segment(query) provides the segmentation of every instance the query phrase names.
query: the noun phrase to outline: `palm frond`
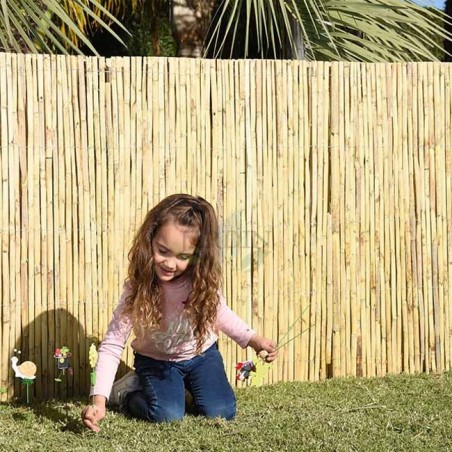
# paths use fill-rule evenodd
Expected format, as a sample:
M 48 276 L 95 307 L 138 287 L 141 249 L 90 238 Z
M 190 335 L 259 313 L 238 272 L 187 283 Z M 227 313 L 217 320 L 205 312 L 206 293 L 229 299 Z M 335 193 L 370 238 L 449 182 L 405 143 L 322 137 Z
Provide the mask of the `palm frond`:
M 257 31 L 257 40 L 260 53 L 264 56 L 267 44 L 275 52 L 283 46 L 287 36 L 289 39 L 289 43 L 293 41 L 291 27 L 292 12 L 290 8 L 291 4 L 294 4 L 294 0 L 246 0 L 246 6 L 242 0 L 223 0 L 217 13 L 217 21 L 207 45 L 208 50 L 214 48 L 214 54 L 218 56 L 224 50 L 228 37 L 231 41 L 230 47 L 232 51 L 237 43 L 237 26 L 242 20 L 245 25 L 245 35 L 244 58 L 248 55 L 249 34 L 252 27 Z M 221 33 L 224 38 L 219 38 Z
M 0 42 L 3 50 L 12 51 L 26 51 L 34 53 L 45 52 L 53 53 L 57 52 L 66 54 L 70 51 L 81 54 L 81 46 L 85 46 L 96 56 L 97 52 L 87 37 L 86 30 L 86 22 L 74 20 L 73 12 L 67 10 L 60 0 L 48 0 L 44 1 L 28 0 L 1 0 L 0 19 Z M 118 40 L 122 41 L 109 25 L 114 24 L 125 30 L 121 23 L 103 6 L 96 0 L 72 0 L 71 2 L 74 7 L 80 8 L 86 18 L 102 27 Z
M 242 0 L 223 0 L 218 11 L 218 20 L 207 44 L 208 49 L 214 47 L 216 56 L 220 56 L 229 38 L 232 49 L 238 40 L 236 24 L 242 20 L 246 25 L 246 34 L 244 56 L 249 54 L 249 30 L 252 26 L 257 34 L 256 40 L 262 57 L 269 48 L 274 56 L 285 57 L 287 48 L 293 52 L 296 48 L 293 32 L 293 23 L 300 28 L 307 59 L 370 61 L 436 60 L 434 50 L 437 38 L 452 40 L 452 36 L 437 24 L 439 18 L 446 22 L 451 20 L 438 9 L 422 7 L 410 0 L 247 0 L 245 8 Z
M 96 0 L 61 0 L 61 8 L 66 11 L 71 20 L 85 35 L 100 27 L 104 28 L 113 24 L 117 18 L 122 16 L 125 10 L 126 4 L 126 0 L 106 0 L 101 3 Z M 66 22 L 61 22 L 60 28 L 63 33 L 70 38 L 73 43 L 78 45 L 80 41 L 79 36 L 74 32 L 72 27 Z M 137 6 L 137 0 L 131 0 L 131 4 L 133 11 Z M 113 35 L 118 39 L 117 35 Z
M 336 53 L 336 59 L 343 59 L 361 61 L 405 61 L 436 60 L 433 50 L 436 35 L 448 39 L 452 38 L 439 27 L 436 20 L 442 13 L 438 10 L 430 10 L 422 7 L 408 0 L 404 1 L 396 0 L 355 0 L 351 2 L 338 0 L 325 0 L 324 22 L 328 24 L 326 33 L 319 39 L 305 37 L 311 44 L 316 58 L 320 59 L 326 48 Z

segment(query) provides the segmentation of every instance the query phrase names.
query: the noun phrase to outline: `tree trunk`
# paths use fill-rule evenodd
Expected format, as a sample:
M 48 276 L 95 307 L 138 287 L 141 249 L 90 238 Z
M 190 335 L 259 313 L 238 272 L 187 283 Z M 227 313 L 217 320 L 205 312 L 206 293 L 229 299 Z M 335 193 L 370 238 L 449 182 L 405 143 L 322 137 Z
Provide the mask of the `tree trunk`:
M 214 5 L 214 0 L 172 0 L 172 20 L 174 32 L 174 37 L 178 47 L 178 57 L 191 57 L 198 58 L 203 56 L 204 44 L 205 39 L 211 19 L 211 16 Z
M 302 60 L 306 60 L 305 49 L 305 45 L 303 36 L 301 28 L 298 22 L 295 18 L 291 18 L 291 27 L 294 44 L 290 51 L 291 55 L 291 59 Z

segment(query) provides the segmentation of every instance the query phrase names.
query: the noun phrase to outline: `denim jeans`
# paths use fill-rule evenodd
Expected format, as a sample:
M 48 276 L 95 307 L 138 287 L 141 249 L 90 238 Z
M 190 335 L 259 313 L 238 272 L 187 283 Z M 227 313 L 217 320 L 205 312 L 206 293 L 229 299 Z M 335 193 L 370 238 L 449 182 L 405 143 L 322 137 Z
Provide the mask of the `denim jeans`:
M 227 379 L 221 354 L 216 343 L 203 353 L 189 360 L 179 361 L 161 361 L 135 353 L 135 370 L 139 378 L 142 390 L 132 392 L 125 397 L 123 408 L 128 414 L 139 419 L 157 422 L 161 422 L 181 419 L 185 413 L 185 388 L 191 393 L 198 413 L 210 418 L 221 417 L 229 420 L 235 417 L 236 411 L 236 400 L 232 388 Z

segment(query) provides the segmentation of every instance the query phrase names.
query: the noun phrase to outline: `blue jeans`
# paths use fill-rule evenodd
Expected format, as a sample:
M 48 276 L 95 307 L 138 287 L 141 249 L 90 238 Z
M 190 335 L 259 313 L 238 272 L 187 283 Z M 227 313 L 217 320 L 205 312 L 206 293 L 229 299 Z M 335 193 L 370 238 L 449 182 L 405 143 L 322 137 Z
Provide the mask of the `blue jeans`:
M 123 407 L 128 414 L 139 419 L 157 422 L 180 420 L 185 414 L 185 388 L 191 393 L 198 413 L 209 418 L 221 417 L 229 420 L 235 417 L 236 411 L 236 402 L 235 395 L 227 379 L 221 354 L 219 353 L 217 344 L 215 344 L 203 353 L 189 360 L 179 361 L 161 361 L 135 353 L 135 371 L 139 377 L 142 390 L 132 392 L 126 396 Z

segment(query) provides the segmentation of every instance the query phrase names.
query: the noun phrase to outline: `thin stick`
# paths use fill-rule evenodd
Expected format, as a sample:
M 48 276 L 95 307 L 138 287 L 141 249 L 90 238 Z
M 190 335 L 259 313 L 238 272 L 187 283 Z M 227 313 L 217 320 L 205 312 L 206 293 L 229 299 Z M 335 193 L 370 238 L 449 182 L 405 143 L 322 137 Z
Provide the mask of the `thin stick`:
M 282 344 L 278 344 L 275 350 L 278 350 L 294 340 L 296 338 L 300 336 L 305 332 L 310 330 L 314 325 L 311 325 L 304 330 L 297 334 L 293 337 Z
M 308 304 L 303 310 L 299 317 L 297 317 L 295 321 L 291 324 L 284 335 L 278 340 L 278 345 L 282 341 L 287 337 L 289 333 L 292 329 L 298 322 L 302 321 L 302 317 L 305 312 L 311 305 L 312 304 Z M 306 329 L 305 331 L 307 331 Z

